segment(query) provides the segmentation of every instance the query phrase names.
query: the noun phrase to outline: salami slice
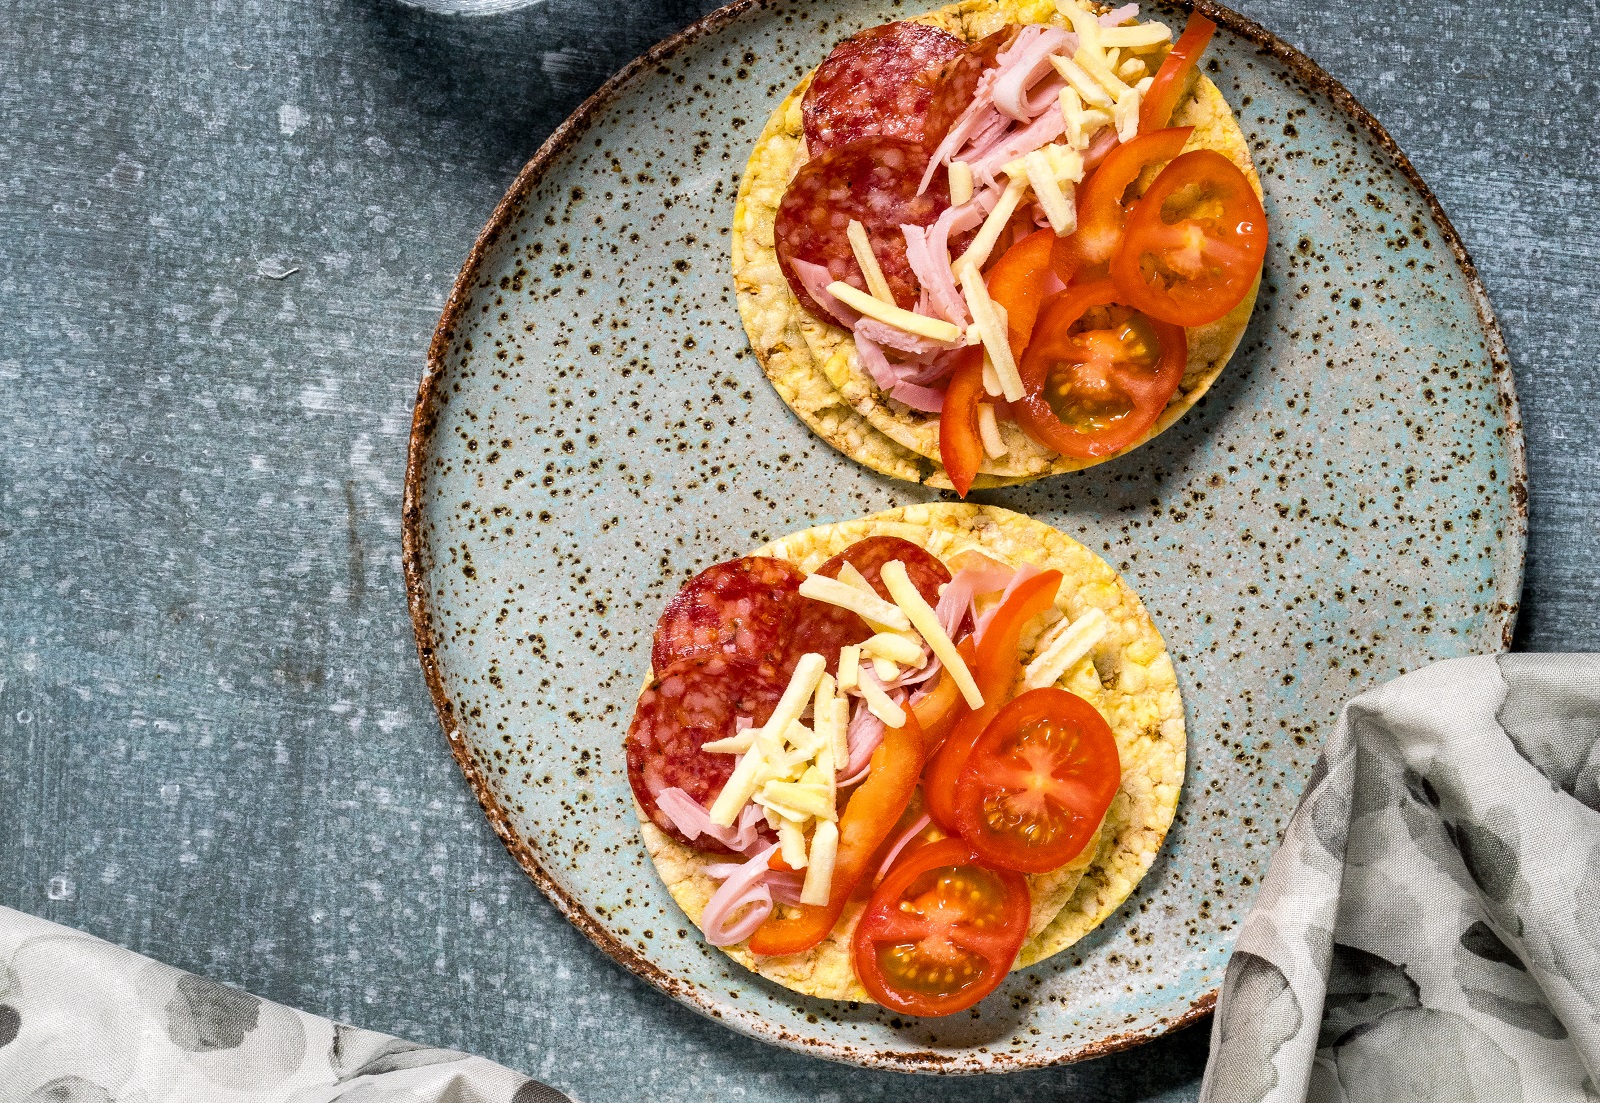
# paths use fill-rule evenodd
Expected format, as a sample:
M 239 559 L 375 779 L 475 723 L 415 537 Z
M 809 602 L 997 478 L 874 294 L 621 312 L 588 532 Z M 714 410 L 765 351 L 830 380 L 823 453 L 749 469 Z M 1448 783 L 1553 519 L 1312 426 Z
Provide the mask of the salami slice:
M 897 138 L 874 138 L 829 151 L 806 162 L 797 172 L 779 205 L 774 227 L 775 245 L 780 267 L 802 306 L 819 319 L 832 322 L 832 317 L 815 303 L 798 278 L 793 265 L 798 259 L 827 268 L 832 277 L 864 291 L 868 289 L 847 235 L 850 220 L 861 221 L 897 303 L 908 310 L 915 306 L 920 286 L 908 263 L 902 225 L 930 226 L 949 205 L 948 183 L 941 173 L 921 196 L 916 193 L 929 156 L 919 143 Z
M 703 850 L 726 853 L 726 848 L 704 834 L 692 842 L 683 837 L 657 805 L 656 794 L 677 786 L 708 809 L 732 773 L 737 756 L 701 751 L 703 743 L 735 734 L 737 716 L 749 716 L 757 726 L 768 720 L 786 684 L 773 665 L 717 655 L 702 655 L 677 661 L 658 672 L 655 681 L 640 697 L 624 743 L 629 780 L 634 794 L 653 822 L 670 836 Z
M 882 536 L 859 541 L 824 563 L 816 573 L 835 579 L 846 562 L 850 562 L 885 600 L 892 600 L 880 576 L 883 565 L 897 559 L 905 564 L 908 577 L 930 605 L 937 605 L 940 586 L 951 579 L 951 574 L 939 559 L 919 546 L 901 538 Z M 836 670 L 839 648 L 862 642 L 872 634 L 872 629 L 856 614 L 827 603 L 804 599 L 793 630 L 793 645 L 783 669 L 790 670 L 801 654 L 816 651 L 827 658 L 829 671 Z
M 865 30 L 839 44 L 818 68 L 802 102 L 803 128 L 810 157 L 864 138 L 885 136 L 921 141 L 924 116 L 932 91 L 931 78 L 946 64 L 966 51 L 963 41 L 939 29 L 919 23 L 897 22 Z
M 802 601 L 797 590 L 806 575 L 788 562 L 772 558 L 751 556 L 717 564 L 696 575 L 670 600 L 657 625 L 652 652 L 652 668 L 660 672 L 677 660 L 697 655 L 717 654 L 769 662 L 780 659 L 788 644 L 790 633 Z
M 932 79 L 932 90 L 925 111 L 922 139 L 924 146 L 931 151 L 938 147 L 955 123 L 971 104 L 982 74 L 997 64 L 998 54 L 1010 44 L 1020 29 L 1019 25 L 1009 25 L 966 48 L 962 54 L 945 64 Z

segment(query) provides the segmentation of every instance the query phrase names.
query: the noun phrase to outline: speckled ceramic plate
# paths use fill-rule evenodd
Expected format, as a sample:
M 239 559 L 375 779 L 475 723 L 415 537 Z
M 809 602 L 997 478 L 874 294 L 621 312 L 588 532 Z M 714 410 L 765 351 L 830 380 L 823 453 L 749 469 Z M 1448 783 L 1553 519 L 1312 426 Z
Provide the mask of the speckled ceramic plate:
M 405 503 L 405 566 L 422 663 L 452 749 L 508 849 L 563 912 L 622 966 L 736 1030 L 823 1057 L 893 1068 L 944 1071 L 1004 1070 L 1075 1060 L 1123 1047 L 1195 1020 L 1210 1008 L 1238 924 L 1338 707 L 1354 692 L 1437 658 L 1501 649 L 1513 627 L 1524 544 L 1524 470 L 1518 414 L 1502 343 L 1461 243 L 1421 181 L 1376 122 L 1310 61 L 1238 15 L 1217 10 L 1216 79 L 1254 145 L 1273 231 L 1260 305 L 1240 352 L 1202 404 L 1156 442 L 1088 472 L 978 496 L 1044 519 L 1101 552 L 1138 589 L 1170 646 L 1186 701 L 1190 754 L 1184 799 L 1160 860 L 1119 913 L 1067 953 L 1016 975 L 974 1015 L 911 1023 L 876 1008 L 812 1001 L 758 980 L 701 941 L 659 883 L 639 841 L 620 748 L 662 603 L 691 573 L 783 533 L 937 495 L 866 472 L 812 436 L 778 399 L 747 348 L 731 286 L 727 228 L 740 171 L 763 119 L 797 78 L 845 34 L 922 9 L 881 3 L 807 0 L 725 7 L 627 67 L 556 132 L 523 171 L 474 248 L 439 324 L 416 408 Z

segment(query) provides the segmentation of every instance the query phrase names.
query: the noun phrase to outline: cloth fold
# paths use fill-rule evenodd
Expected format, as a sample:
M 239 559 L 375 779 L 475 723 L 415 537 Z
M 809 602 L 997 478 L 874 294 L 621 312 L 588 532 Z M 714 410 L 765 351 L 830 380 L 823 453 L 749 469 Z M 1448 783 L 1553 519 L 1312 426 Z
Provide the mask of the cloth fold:
M 377 1103 L 568 1103 L 567 1095 L 486 1060 L 340 1024 L 282 1006 L 47 921 L 0 906 L 0 1098 L 9 1103 Z
M 1218 1004 L 1202 1098 L 1205 1103 L 1346 1103 L 1479 1100 L 1507 1103 L 1600 1099 L 1600 655 L 1504 655 L 1446 661 L 1415 672 L 1351 700 L 1330 737 L 1240 934 Z

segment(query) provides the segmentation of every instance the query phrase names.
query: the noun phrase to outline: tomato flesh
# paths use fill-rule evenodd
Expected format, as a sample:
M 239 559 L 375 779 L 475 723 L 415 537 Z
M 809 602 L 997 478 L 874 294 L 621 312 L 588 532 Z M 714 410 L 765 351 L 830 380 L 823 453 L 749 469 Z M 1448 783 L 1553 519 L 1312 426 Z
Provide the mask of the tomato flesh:
M 1193 131 L 1193 126 L 1142 132 L 1130 142 L 1115 146 L 1078 190 L 1077 201 L 1078 229 L 1071 235 L 1055 240 L 1050 263 L 1063 283 L 1091 281 L 1104 275 L 1122 240 L 1126 211 L 1123 201 L 1126 192 L 1147 167 L 1166 162 L 1178 156 Z
M 955 790 L 955 820 L 961 837 L 984 863 L 1012 870 L 1041 873 L 1058 868 L 1078 855 L 1097 829 L 1119 787 L 1121 778 L 1120 756 L 1111 729 L 1093 706 L 1078 696 L 1054 687 L 1027 691 L 1008 704 L 986 728 L 967 761 Z
M 901 856 L 871 897 L 852 937 L 852 951 L 856 973 L 873 999 L 894 1010 L 920 1016 L 945 1016 L 974 1005 L 1002 982 L 1026 938 L 1031 902 L 1025 879 L 1012 871 L 984 868 L 961 839 L 949 838 L 918 847 Z
M 1190 328 L 1221 319 L 1243 300 L 1261 270 L 1267 242 L 1266 214 L 1247 177 L 1227 158 L 1212 150 L 1195 150 L 1173 159 L 1129 213 L 1122 246 L 1111 264 L 1111 274 L 1123 301 L 1154 318 Z
M 1182 327 L 1150 317 L 1121 304 L 1119 291 L 1108 279 L 1068 288 L 1046 304 L 1020 369 L 1026 397 L 1011 408 L 1019 426 L 1039 444 L 1062 454 L 1086 460 L 1111 455 L 1139 441 L 1156 422 L 1181 383 L 1188 359 L 1187 338 Z

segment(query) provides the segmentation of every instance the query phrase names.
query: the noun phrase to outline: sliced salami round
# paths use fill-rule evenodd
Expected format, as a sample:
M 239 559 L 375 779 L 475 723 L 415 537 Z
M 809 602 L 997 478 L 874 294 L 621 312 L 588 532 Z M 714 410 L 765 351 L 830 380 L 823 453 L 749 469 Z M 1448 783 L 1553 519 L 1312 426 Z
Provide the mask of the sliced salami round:
M 971 104 L 982 74 L 997 64 L 998 54 L 1011 43 L 1020 29 L 1019 25 L 1010 25 L 965 48 L 961 55 L 946 63 L 932 79 L 932 91 L 925 110 L 922 140 L 926 148 L 934 151 L 948 134 L 955 123 Z
M 881 580 L 881 567 L 896 558 L 905 564 L 908 577 L 928 603 L 936 606 L 939 599 L 939 586 L 951 580 L 951 574 L 938 558 L 914 543 L 897 537 L 880 536 L 859 541 L 824 563 L 815 573 L 836 579 L 846 562 L 854 566 L 881 597 L 891 600 L 887 587 Z M 793 630 L 793 645 L 783 668 L 790 671 L 801 654 L 814 651 L 825 656 L 830 671 L 836 670 L 839 648 L 864 641 L 873 631 L 856 613 L 822 602 L 804 599 Z
M 784 682 L 774 665 L 716 655 L 704 655 L 678 660 L 657 673 L 655 680 L 640 697 L 624 743 L 630 785 L 641 806 L 660 830 L 699 849 L 723 853 L 728 849 L 706 835 L 688 841 L 657 805 L 656 795 L 669 788 L 678 788 L 708 809 L 735 768 L 736 755 L 702 752 L 702 744 L 735 734 L 737 717 L 748 716 L 756 726 L 767 721 L 784 690 Z
M 802 164 L 780 203 L 773 228 L 779 265 L 801 305 L 816 317 L 830 323 L 835 320 L 815 303 L 795 272 L 796 260 L 824 267 L 831 277 L 865 291 L 867 286 L 848 239 L 848 223 L 859 220 L 867 232 L 872 248 L 898 304 L 908 310 L 915 306 L 920 286 L 908 263 L 902 225 L 930 226 L 949 205 L 948 184 L 941 173 L 921 196 L 916 193 L 929 156 L 918 142 L 887 137 L 863 140 L 822 154 Z
M 810 157 L 864 138 L 885 136 L 921 141 L 924 115 L 933 89 L 931 78 L 948 62 L 964 53 L 966 46 L 960 39 L 936 28 L 919 23 L 897 22 L 864 30 L 839 44 L 817 70 L 802 102 L 802 121 Z
M 777 661 L 785 650 L 802 600 L 797 592 L 805 573 L 787 562 L 774 558 L 750 556 L 714 565 L 694 577 L 670 600 L 657 625 L 652 652 L 652 668 L 660 672 L 676 661 L 696 655 L 720 654 L 760 661 Z
M 824 563 L 817 573 L 836 578 L 846 562 L 855 567 L 882 598 L 892 600 L 886 585 L 881 581 L 881 568 L 889 562 L 897 559 L 905 565 L 909 579 L 929 605 L 938 605 L 940 587 L 951 580 L 952 575 L 940 559 L 918 545 L 899 537 L 877 536 L 859 541 Z

